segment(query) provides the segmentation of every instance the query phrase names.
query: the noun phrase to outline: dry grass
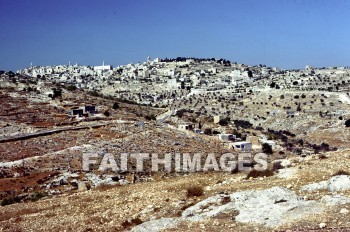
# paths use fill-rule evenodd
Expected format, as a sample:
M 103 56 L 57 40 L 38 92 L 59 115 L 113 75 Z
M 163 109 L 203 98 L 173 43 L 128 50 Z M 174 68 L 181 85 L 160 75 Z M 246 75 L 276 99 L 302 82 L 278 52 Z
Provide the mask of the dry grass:
M 32 214 L 40 212 L 46 209 L 30 208 L 22 208 L 18 210 L 8 211 L 0 211 L 0 221 L 6 221 L 12 218 L 18 218 L 24 215 Z
M 100 185 L 95 188 L 94 189 L 94 190 L 103 191 L 104 191 L 115 188 L 118 186 L 116 185 L 102 184 Z

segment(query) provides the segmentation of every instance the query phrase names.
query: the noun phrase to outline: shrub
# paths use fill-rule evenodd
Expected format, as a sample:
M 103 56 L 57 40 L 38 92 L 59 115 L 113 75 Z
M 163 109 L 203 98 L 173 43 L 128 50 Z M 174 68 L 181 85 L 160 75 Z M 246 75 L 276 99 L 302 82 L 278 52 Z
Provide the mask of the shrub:
M 59 88 L 53 88 L 52 91 L 53 91 L 52 98 L 53 99 L 57 98 L 62 96 L 62 90 Z
M 226 204 L 230 202 L 231 202 L 231 200 L 230 196 L 224 196 L 221 200 L 221 202 L 222 204 Z
M 20 201 L 17 197 L 13 196 L 9 196 L 5 198 L 1 201 L 1 206 L 11 205 L 12 204 L 20 202 Z
M 134 218 L 136 219 L 131 219 L 131 223 L 135 225 L 138 225 L 142 223 L 142 220 L 139 218 Z
M 265 143 L 262 145 L 262 151 L 267 154 L 272 154 L 273 152 L 272 148 L 269 144 Z
M 319 154 L 318 158 L 321 159 L 327 159 L 327 156 L 324 154 Z
M 346 171 L 343 170 L 339 170 L 332 175 L 333 176 L 346 175 L 350 175 L 350 173 Z
M 94 91 L 90 91 L 88 94 L 95 97 L 102 97 L 101 93 L 100 95 L 95 89 Z
M 104 191 L 115 188 L 117 186 L 115 185 L 105 184 L 102 184 L 98 185 L 96 188 L 95 186 L 95 190 L 102 191 Z
M 78 88 L 77 87 L 73 85 L 69 85 L 67 88 L 68 91 L 74 91 Z
M 103 114 L 105 115 L 103 116 L 109 117 L 110 115 L 110 113 L 107 109 Z
M 303 153 L 302 149 L 298 148 L 296 148 L 296 150 L 295 148 L 293 152 L 298 155 L 301 155 Z
M 148 120 L 156 120 L 156 116 L 153 114 L 148 114 L 150 115 L 146 115 L 145 118 Z
M 121 225 L 125 228 L 128 228 L 133 226 L 138 225 L 142 223 L 142 220 L 139 218 L 134 218 L 136 219 L 126 220 L 124 222 L 123 221 Z
M 212 129 L 211 128 L 207 128 L 205 129 L 204 129 L 203 133 L 206 135 L 212 135 Z
M 230 120 L 229 118 L 223 118 L 225 119 L 221 119 L 219 122 L 219 125 L 223 126 L 227 126 L 229 124 Z
M 296 110 L 299 112 L 302 110 L 300 105 L 299 103 Z
M 112 107 L 114 110 L 119 109 L 120 108 L 118 103 L 116 102 L 115 101 Z
M 247 174 L 246 179 L 248 179 L 252 177 L 252 178 L 265 177 L 273 176 L 274 174 L 273 170 L 267 169 L 263 171 L 259 171 L 255 169 L 253 169 Z
M 345 121 L 345 125 L 346 127 L 350 127 L 350 119 L 349 119 Z
M 303 146 L 304 144 L 304 143 L 303 139 L 300 139 L 296 142 L 300 145 Z
M 194 187 L 189 187 L 187 190 L 187 197 L 198 197 L 203 195 L 204 193 L 204 191 L 202 187 L 198 186 L 192 186 Z
M 240 127 L 246 129 L 252 128 L 252 124 L 248 121 L 242 120 L 234 120 L 234 123 L 236 127 Z
M 32 195 L 30 199 L 32 202 L 37 201 L 46 196 L 46 194 L 41 192 L 39 192 L 35 193 L 34 195 Z

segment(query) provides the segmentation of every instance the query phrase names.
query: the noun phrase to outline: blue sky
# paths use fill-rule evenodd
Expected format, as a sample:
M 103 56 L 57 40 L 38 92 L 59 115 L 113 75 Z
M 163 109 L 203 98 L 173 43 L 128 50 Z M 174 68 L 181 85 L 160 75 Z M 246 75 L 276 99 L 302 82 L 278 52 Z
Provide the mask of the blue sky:
M 147 57 L 173 58 L 179 56 L 209 58 L 223 58 L 250 65 L 259 64 L 283 68 L 303 68 L 307 63 L 318 67 L 329 66 L 350 66 L 350 1 L 340 0 L 221 0 L 110 0 L 0 0 L 0 70 L 15 70 L 29 66 L 31 61 L 35 65 L 49 65 L 75 63 L 86 65 L 99 65 L 104 60 L 106 64 L 117 65 L 145 61 Z

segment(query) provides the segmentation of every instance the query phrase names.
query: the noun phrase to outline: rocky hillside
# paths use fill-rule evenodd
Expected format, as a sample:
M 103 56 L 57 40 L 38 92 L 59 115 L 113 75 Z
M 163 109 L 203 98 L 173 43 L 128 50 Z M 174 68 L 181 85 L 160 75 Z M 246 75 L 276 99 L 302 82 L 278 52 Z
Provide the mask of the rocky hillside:
M 341 152 L 328 153 L 326 157 L 312 156 L 304 158 L 290 157 L 282 161 L 283 165 L 274 171 L 272 176 L 257 176 L 246 178 L 249 173 L 228 174 L 218 173 L 198 173 L 185 176 L 157 178 L 151 182 L 107 188 L 103 188 L 47 198 L 33 203 L 17 204 L 1 207 L 0 218 L 0 225 L 5 231 L 22 230 L 49 230 L 53 228 L 60 231 L 67 230 L 85 231 L 89 230 L 98 231 L 122 231 L 126 230 L 137 231 L 183 231 L 187 230 L 200 231 L 248 231 L 255 230 L 264 231 L 294 229 L 309 230 L 332 229 L 345 231 L 350 228 L 349 220 L 350 200 L 350 184 L 349 149 Z

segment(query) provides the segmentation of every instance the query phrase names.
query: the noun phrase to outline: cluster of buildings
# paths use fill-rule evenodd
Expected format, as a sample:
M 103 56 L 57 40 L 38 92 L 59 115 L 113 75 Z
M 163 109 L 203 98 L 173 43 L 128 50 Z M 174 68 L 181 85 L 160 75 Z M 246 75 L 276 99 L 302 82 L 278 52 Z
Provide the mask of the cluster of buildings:
M 67 112 L 69 116 L 76 117 L 84 117 L 82 116 L 88 117 L 92 116 L 97 113 L 98 113 L 96 106 L 92 105 L 88 105 L 84 106 L 73 108 Z
M 263 65 L 248 66 L 244 64 L 223 62 L 222 59 L 196 59 L 190 58 L 171 60 L 152 59 L 148 58 L 145 62 L 114 67 L 104 64 L 97 66 L 63 65 L 42 67 L 35 65 L 17 72 L 35 78 L 45 78 L 46 82 L 52 82 L 64 85 L 72 85 L 90 91 L 95 91 L 106 96 L 127 100 L 139 104 L 168 108 L 172 110 L 184 109 L 208 116 L 222 115 L 226 117 L 231 115 L 235 112 L 242 112 L 245 108 L 245 102 L 253 99 L 253 95 L 257 96 L 261 93 L 266 93 L 276 91 L 321 91 L 347 93 L 350 87 L 350 69 L 346 67 L 315 68 L 308 66 L 300 70 L 284 70 Z M 295 108 L 287 109 L 276 108 L 271 110 L 270 115 L 278 115 L 282 111 L 292 118 L 297 113 Z M 304 110 L 314 111 L 303 106 Z M 340 109 L 334 108 L 332 112 L 336 112 Z
M 232 97 L 240 96 L 270 86 L 280 89 L 311 90 L 325 90 L 344 91 L 348 90 L 349 76 L 350 70 L 346 67 L 334 67 L 318 69 L 308 66 L 303 70 L 282 70 L 261 65 L 251 66 L 236 63 L 224 64 L 214 60 L 199 61 L 194 59 L 186 59 L 179 61 L 164 62 L 158 58 L 152 60 L 148 58 L 146 62 L 113 67 L 104 63 L 100 66 L 61 65 L 55 66 L 32 66 L 17 72 L 32 77 L 44 77 L 50 81 L 66 84 L 72 84 L 79 88 L 100 91 L 102 94 L 132 101 L 142 104 L 157 106 L 170 106 L 180 98 L 189 100 L 191 96 L 204 95 L 210 93 L 225 93 L 230 92 Z

